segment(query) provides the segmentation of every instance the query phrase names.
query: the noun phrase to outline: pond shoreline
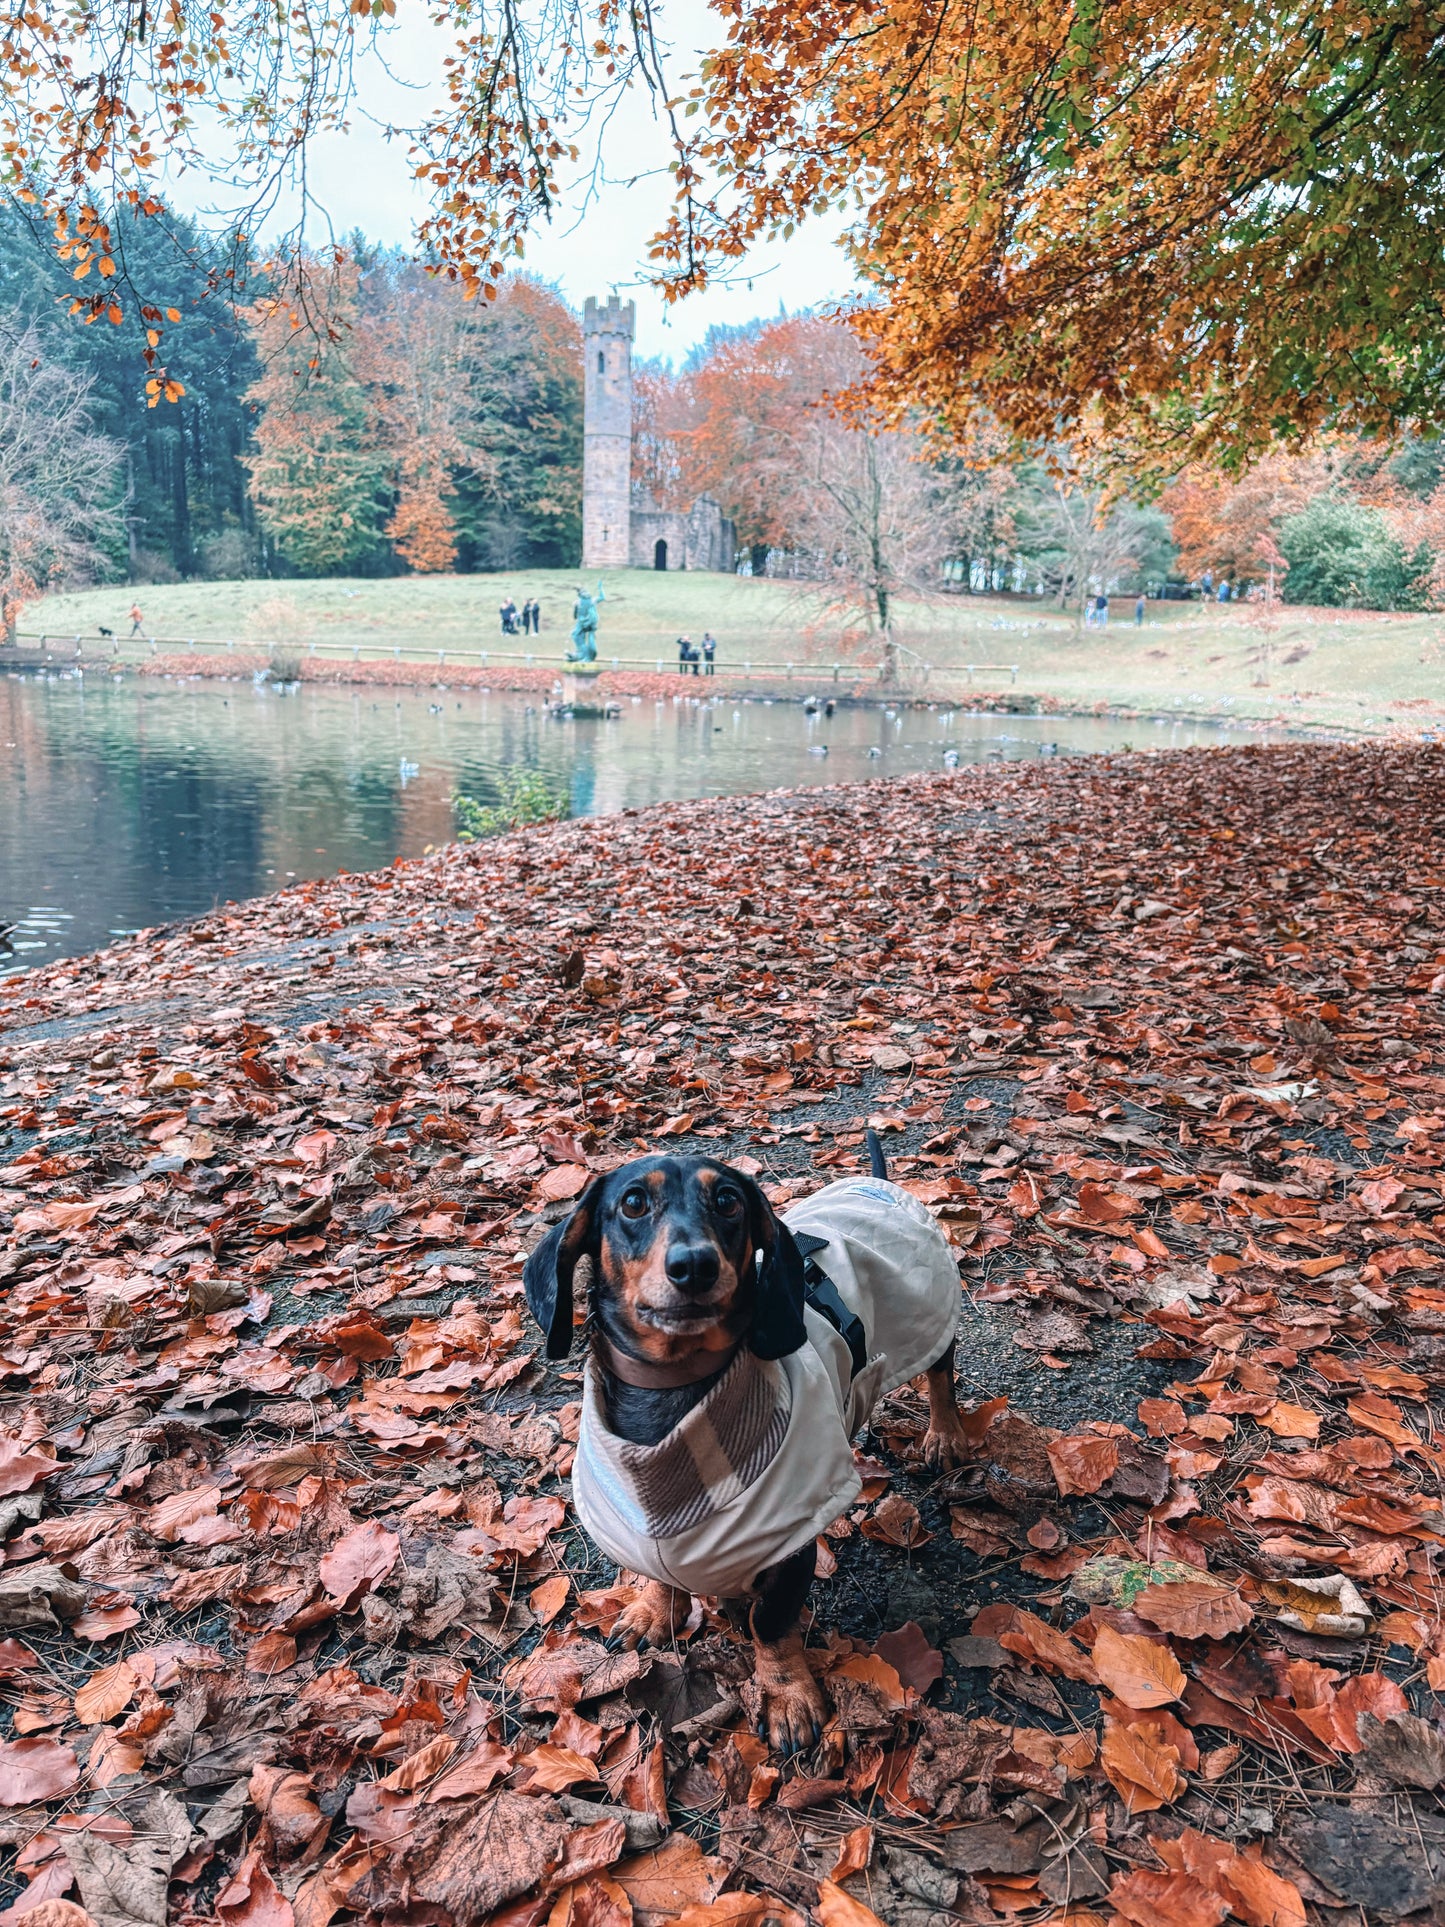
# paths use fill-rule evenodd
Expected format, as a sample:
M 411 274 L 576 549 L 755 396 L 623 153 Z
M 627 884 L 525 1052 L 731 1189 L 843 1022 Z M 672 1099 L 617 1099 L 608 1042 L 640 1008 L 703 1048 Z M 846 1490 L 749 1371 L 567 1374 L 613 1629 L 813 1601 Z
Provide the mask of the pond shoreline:
M 598 694 L 659 700 L 710 695 L 797 705 L 831 699 L 841 707 L 907 709 L 953 708 L 966 713 L 1089 718 L 1122 721 L 1163 719 L 1172 723 L 1254 732 L 1269 730 L 1316 742 L 1419 741 L 1419 731 L 1399 724 L 1362 725 L 1349 729 L 1278 711 L 1271 715 L 1232 715 L 1213 709 L 1131 703 L 1108 699 L 1084 702 L 1025 689 L 941 688 L 936 691 L 880 688 L 873 678 L 836 679 L 820 665 L 797 664 L 799 673 L 780 686 L 777 679 L 731 670 L 724 663 L 713 677 L 603 668 L 598 680 Z M 494 665 L 413 662 L 366 658 L 350 661 L 307 655 L 284 656 L 297 667 L 296 681 L 313 685 L 467 690 L 501 694 L 544 695 L 556 686 L 566 664 Z M 0 671 L 73 671 L 105 677 L 246 682 L 273 672 L 274 655 L 259 650 L 167 652 L 138 662 L 40 650 L 0 649 Z

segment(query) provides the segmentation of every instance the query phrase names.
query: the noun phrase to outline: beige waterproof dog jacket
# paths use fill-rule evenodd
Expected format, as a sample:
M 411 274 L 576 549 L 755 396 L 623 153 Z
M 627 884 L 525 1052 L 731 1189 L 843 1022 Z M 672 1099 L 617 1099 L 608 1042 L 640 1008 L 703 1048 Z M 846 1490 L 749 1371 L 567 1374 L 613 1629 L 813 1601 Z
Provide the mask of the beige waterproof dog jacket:
M 575 1512 L 592 1538 L 618 1565 L 694 1594 L 729 1596 L 747 1591 L 761 1571 L 799 1549 L 846 1510 L 861 1491 L 850 1444 L 880 1398 L 934 1364 L 955 1338 L 960 1304 L 959 1273 L 945 1238 L 923 1204 L 889 1181 L 862 1176 L 833 1183 L 787 1212 L 782 1220 L 834 1288 L 846 1315 L 862 1322 L 852 1344 L 811 1301 L 805 1306 L 806 1344 L 775 1362 L 742 1349 L 714 1388 L 655 1446 L 634 1445 L 609 1432 L 599 1377 L 590 1359 L 585 1368 L 579 1439 L 572 1475 Z

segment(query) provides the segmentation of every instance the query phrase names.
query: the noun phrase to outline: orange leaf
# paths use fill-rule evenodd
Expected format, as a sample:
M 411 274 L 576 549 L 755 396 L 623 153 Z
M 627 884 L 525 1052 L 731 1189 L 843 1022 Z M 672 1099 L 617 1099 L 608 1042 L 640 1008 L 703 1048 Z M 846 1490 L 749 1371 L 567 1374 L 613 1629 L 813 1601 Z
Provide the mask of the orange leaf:
M 833 1670 L 840 1676 L 860 1681 L 875 1690 L 892 1709 L 901 1710 L 908 1704 L 910 1696 L 904 1687 L 896 1669 L 884 1659 L 875 1654 L 853 1654 Z
M 400 1553 L 399 1537 L 374 1520 L 368 1520 L 340 1537 L 318 1564 L 318 1574 L 326 1591 L 346 1609 L 390 1572 Z
M 1048 1670 L 1089 1685 L 1098 1685 L 1099 1677 L 1088 1655 L 1065 1635 L 1034 1614 L 1020 1608 L 1009 1628 L 999 1635 L 1000 1642 L 1006 1649 Z
M 860 1529 L 865 1536 L 877 1541 L 909 1550 L 925 1543 L 933 1536 L 923 1528 L 918 1509 L 900 1495 L 890 1494 L 880 1502 L 873 1513 L 864 1520 Z
M 729 1893 L 711 1902 L 687 1907 L 668 1927 L 773 1927 L 807 1927 L 804 1917 L 767 1894 L 745 1893 Z
M 549 1169 L 540 1178 L 537 1188 L 541 1196 L 551 1202 L 561 1202 L 576 1196 L 588 1185 L 592 1174 L 586 1167 L 576 1164 L 562 1164 Z
M 1318 1415 L 1288 1401 L 1278 1400 L 1269 1412 L 1261 1415 L 1258 1423 L 1277 1437 L 1310 1440 L 1318 1439 L 1321 1421 Z
M 1185 1873 L 1140 1870 L 1116 1879 L 1109 1896 L 1119 1916 L 1137 1927 L 1215 1927 L 1229 1909 L 1226 1901 Z
M 1096 1183 L 1086 1182 L 1080 1185 L 1078 1196 L 1078 1208 L 1081 1215 L 1091 1222 L 1101 1224 L 1117 1223 L 1139 1213 L 1141 1206 L 1136 1200 L 1123 1195 L 1110 1192 Z
M 870 1908 L 855 1899 L 829 1879 L 819 1882 L 819 1896 L 815 1911 L 823 1927 L 886 1927 Z
M 1100 1681 L 1128 1707 L 1139 1709 L 1161 1706 L 1180 1698 L 1186 1686 L 1185 1675 L 1168 1646 L 1140 1635 L 1120 1633 L 1110 1626 L 1101 1627 L 1091 1653 Z
M 1221 1639 L 1248 1626 L 1254 1614 L 1236 1591 L 1201 1581 L 1181 1581 L 1149 1585 L 1134 1599 L 1134 1611 L 1162 1631 L 1186 1638 Z
M 636 1912 L 669 1919 L 689 1906 L 701 1906 L 715 1899 L 729 1873 L 728 1863 L 707 1855 L 693 1838 L 676 1831 L 665 1838 L 658 1847 L 618 1863 L 611 1871 L 614 1878 L 625 1890 Z
M 1104 1771 L 1131 1814 L 1155 1810 L 1182 1795 L 1188 1784 L 1180 1770 L 1178 1750 L 1156 1741 L 1146 1727 L 1126 1725 L 1106 1719 L 1100 1761 Z
M 865 1824 L 850 1831 L 840 1843 L 836 1859 L 828 1877 L 834 1884 L 868 1867 L 872 1851 L 873 1829 L 871 1825 Z
M 567 1747 L 545 1743 L 518 1761 L 519 1766 L 532 1768 L 534 1778 L 530 1785 L 551 1792 L 558 1792 L 581 1781 L 596 1782 L 601 1778 L 596 1764 Z
M 565 1605 L 570 1587 L 570 1581 L 566 1574 L 558 1573 L 542 1582 L 532 1590 L 529 1596 L 529 1606 L 542 1625 L 549 1625 Z
M 141 1683 L 139 1677 L 126 1660 L 119 1660 L 99 1670 L 76 1692 L 74 1703 L 76 1716 L 84 1725 L 96 1725 L 110 1720 L 127 1706 Z
M 1047 1443 L 1047 1454 L 1061 1494 L 1065 1496 L 1093 1494 L 1101 1489 L 1118 1469 L 1120 1448 L 1116 1439 L 1086 1435 L 1064 1437 Z
M 57 1799 L 72 1793 L 78 1784 L 79 1770 L 75 1751 L 51 1740 L 37 1737 L 28 1737 L 0 1743 L 0 1806 L 23 1806 Z
M 1239 1852 L 1224 1871 L 1224 1881 L 1231 1898 L 1232 1911 L 1251 1927 L 1304 1927 L 1306 1916 L 1303 1900 L 1295 1884 L 1272 1870 L 1262 1860 Z

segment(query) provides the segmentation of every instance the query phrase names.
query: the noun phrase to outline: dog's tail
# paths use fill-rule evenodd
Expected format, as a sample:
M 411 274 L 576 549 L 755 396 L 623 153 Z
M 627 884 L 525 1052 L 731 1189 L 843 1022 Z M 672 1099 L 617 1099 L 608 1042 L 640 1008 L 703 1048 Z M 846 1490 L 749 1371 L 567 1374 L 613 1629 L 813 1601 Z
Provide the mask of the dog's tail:
M 881 1142 L 876 1132 L 871 1128 L 865 1128 L 865 1141 L 869 1159 L 870 1175 L 879 1179 L 887 1180 L 888 1176 L 887 1162 Z

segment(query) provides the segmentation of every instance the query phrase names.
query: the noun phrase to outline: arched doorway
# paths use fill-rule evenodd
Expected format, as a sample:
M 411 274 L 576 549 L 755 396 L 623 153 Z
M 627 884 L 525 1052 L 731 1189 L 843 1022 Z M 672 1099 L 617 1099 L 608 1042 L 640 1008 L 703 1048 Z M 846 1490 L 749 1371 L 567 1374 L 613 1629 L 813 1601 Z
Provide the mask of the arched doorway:
M 655 543 L 654 556 L 654 570 L 659 571 L 666 571 L 668 564 L 668 547 L 665 539 L 660 539 Z

